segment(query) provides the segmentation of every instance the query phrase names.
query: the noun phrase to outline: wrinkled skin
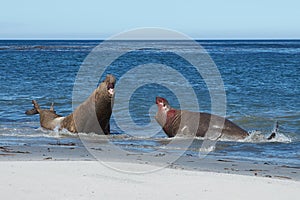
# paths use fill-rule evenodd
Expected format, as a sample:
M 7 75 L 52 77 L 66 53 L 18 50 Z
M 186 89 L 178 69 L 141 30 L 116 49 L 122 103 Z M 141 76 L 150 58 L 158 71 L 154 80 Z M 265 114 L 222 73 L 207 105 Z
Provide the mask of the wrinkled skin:
M 40 123 L 42 127 L 46 129 L 53 130 L 56 128 L 60 129 L 66 129 L 71 132 L 75 133 L 82 132 L 88 133 L 92 132 L 100 134 L 110 134 L 110 119 L 112 112 L 113 103 L 114 95 L 114 88 L 116 80 L 114 76 L 110 75 L 107 75 L 106 79 L 102 82 L 86 100 L 76 108 L 74 112 L 69 115 L 65 117 L 56 114 L 52 104 L 50 110 L 41 109 L 37 102 L 34 100 L 32 101 L 34 108 L 25 112 L 26 114 L 31 115 L 36 114 L 40 114 Z
M 233 140 L 243 139 L 249 135 L 248 132 L 238 126 L 229 120 L 219 116 L 213 115 L 208 113 L 198 112 L 192 112 L 184 110 L 177 110 L 171 107 L 166 99 L 161 97 L 156 97 L 156 103 L 158 107 L 158 111 L 155 117 L 156 121 L 161 125 L 165 133 L 170 137 L 174 137 L 175 135 L 186 136 L 194 136 L 203 137 L 207 136 L 209 138 L 216 139 L 221 138 L 225 138 Z

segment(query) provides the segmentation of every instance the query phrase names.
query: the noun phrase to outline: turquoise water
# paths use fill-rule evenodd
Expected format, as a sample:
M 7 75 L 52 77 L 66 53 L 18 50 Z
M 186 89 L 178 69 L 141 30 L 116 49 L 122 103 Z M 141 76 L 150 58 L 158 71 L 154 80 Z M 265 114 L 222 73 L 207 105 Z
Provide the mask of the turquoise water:
M 229 141 L 219 141 L 214 151 L 209 154 L 213 156 L 240 159 L 257 160 L 300 165 L 300 57 L 300 41 L 296 40 L 286 41 L 197 41 L 209 54 L 217 66 L 223 80 L 226 93 L 226 117 L 253 134 L 245 140 L 237 142 Z M 0 146 L 11 145 L 47 145 L 60 137 L 68 141 L 74 141 L 79 139 L 42 130 L 39 126 L 39 116 L 25 116 L 24 111 L 31 108 L 31 100 L 36 99 L 44 107 L 48 107 L 55 101 L 55 108 L 59 114 L 66 115 L 72 112 L 72 92 L 77 73 L 85 58 L 101 41 L 0 41 L 0 66 L 1 70 L 0 89 Z M 150 49 L 141 49 L 121 56 L 110 65 L 105 73 L 113 73 L 119 82 L 125 73 L 137 66 L 150 63 L 157 63 L 171 66 L 188 79 L 197 95 L 199 106 L 201 111 L 211 112 L 211 103 L 209 93 L 204 81 L 197 74 L 190 64 L 177 55 L 167 52 Z M 180 107 L 176 95 L 166 87 L 154 83 L 141 86 L 130 95 L 128 106 L 131 119 L 137 125 L 147 127 L 153 117 L 149 110 L 153 105 L 156 96 L 168 97 L 169 102 L 176 108 Z M 134 130 L 135 136 L 124 139 L 112 139 L 114 143 L 125 149 L 144 152 L 152 151 L 165 144 L 166 137 L 162 130 L 150 137 L 146 127 L 144 131 Z M 270 142 L 261 138 L 270 134 L 276 121 L 279 123 L 279 133 L 276 139 Z M 111 126 L 112 134 L 127 134 L 116 122 L 113 115 Z M 189 153 L 196 155 L 202 140 L 196 139 L 188 149 Z M 110 51 L 119 51 L 127 46 L 112 46 Z M 125 109 L 114 110 L 124 117 L 124 123 L 126 120 Z M 154 77 L 164 72 L 150 71 L 148 75 Z M 184 46 L 184 41 L 175 42 L 179 49 Z M 177 87 L 178 82 L 175 77 L 174 80 L 167 80 Z M 117 96 L 120 101 L 129 98 L 125 95 Z M 178 145 L 177 151 L 185 151 L 186 147 Z M 131 84 L 139 84 L 133 74 Z M 182 51 L 193 53 L 194 49 L 186 48 Z

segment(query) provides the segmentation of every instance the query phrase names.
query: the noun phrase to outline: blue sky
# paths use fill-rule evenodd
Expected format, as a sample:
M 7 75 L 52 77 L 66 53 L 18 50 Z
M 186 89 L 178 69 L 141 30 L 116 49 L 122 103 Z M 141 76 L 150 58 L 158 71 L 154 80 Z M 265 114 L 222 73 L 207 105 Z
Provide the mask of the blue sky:
M 188 35 L 196 39 L 238 39 L 243 38 L 248 39 L 277 38 L 296 38 L 300 39 L 300 11 L 300 0 L 250 0 L 246 1 L 240 0 L 130 0 L 86 0 L 82 1 L 68 0 L 51 0 L 47 1 L 41 0 L 9 0 L 1 2 L 0 13 L 0 38 L 4 39 L 13 38 L 55 38 L 104 39 L 120 32 L 139 27 L 158 27 L 172 29 Z

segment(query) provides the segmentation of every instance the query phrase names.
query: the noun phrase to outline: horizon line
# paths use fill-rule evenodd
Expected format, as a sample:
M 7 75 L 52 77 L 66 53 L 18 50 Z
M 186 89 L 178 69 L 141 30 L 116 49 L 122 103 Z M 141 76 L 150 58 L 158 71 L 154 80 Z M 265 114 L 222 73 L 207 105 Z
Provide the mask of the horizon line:
M 102 41 L 109 40 L 111 39 L 105 38 L 82 38 L 78 37 L 80 38 L 0 38 L 0 40 L 96 40 L 101 40 Z M 190 38 L 193 40 L 300 40 L 300 38 Z M 126 40 L 141 40 L 139 39 L 123 39 Z M 149 39 L 150 40 L 161 40 L 159 39 Z M 168 40 L 168 39 L 160 39 L 162 40 Z M 178 40 L 176 39 L 169 39 L 171 40 Z M 148 40 L 148 39 L 144 39 L 144 40 Z M 183 39 L 178 39 L 181 40 Z

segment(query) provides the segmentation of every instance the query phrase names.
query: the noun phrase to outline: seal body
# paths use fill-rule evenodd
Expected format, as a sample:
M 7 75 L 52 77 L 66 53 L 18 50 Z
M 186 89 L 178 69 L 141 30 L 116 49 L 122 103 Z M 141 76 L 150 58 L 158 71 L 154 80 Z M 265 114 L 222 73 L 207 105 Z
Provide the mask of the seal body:
M 228 139 L 233 140 L 243 139 L 249 135 L 248 132 L 243 129 L 226 118 L 211 114 L 202 112 L 192 112 L 184 110 L 178 110 L 171 107 L 166 99 L 161 97 L 156 97 L 156 103 L 158 107 L 158 111 L 155 117 L 156 120 L 162 127 L 165 133 L 170 137 L 174 137 L 175 135 L 186 136 L 190 136 L 207 137 L 213 139 L 224 138 Z
M 36 114 L 40 114 L 40 123 L 43 128 L 51 130 L 58 128 L 59 130 L 64 129 L 74 133 L 83 132 L 87 133 L 92 132 L 100 134 L 110 134 L 110 119 L 112 112 L 114 93 L 114 88 L 116 80 L 114 76 L 110 75 L 107 75 L 105 80 L 100 84 L 86 100 L 75 109 L 73 113 L 65 117 L 56 114 L 55 110 L 54 112 L 53 104 L 50 110 L 41 109 L 37 102 L 34 100 L 32 101 L 34 108 L 25 112 L 25 113 L 29 115 Z

